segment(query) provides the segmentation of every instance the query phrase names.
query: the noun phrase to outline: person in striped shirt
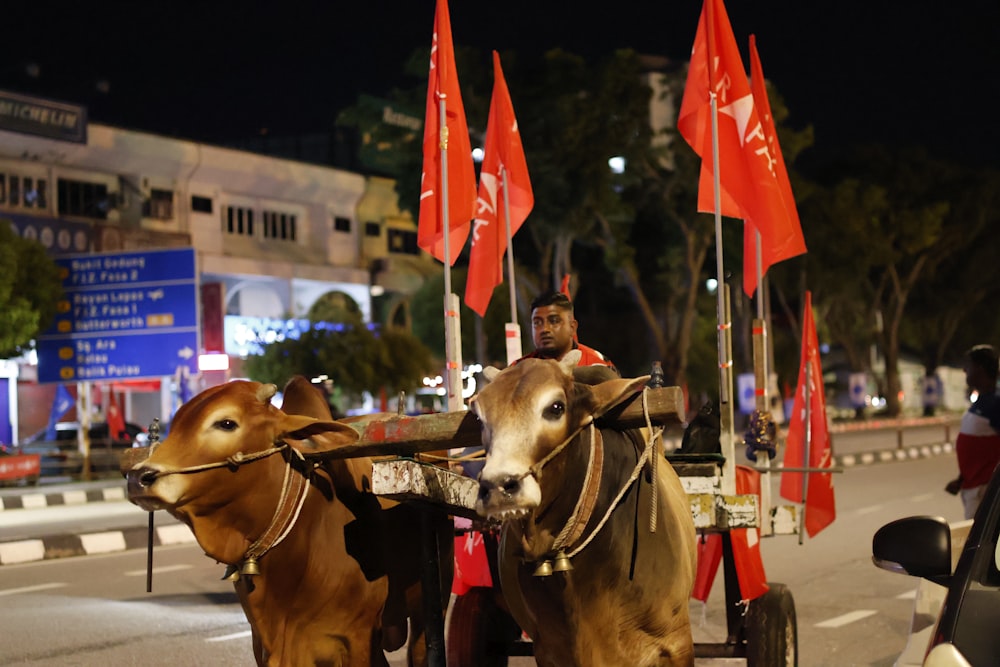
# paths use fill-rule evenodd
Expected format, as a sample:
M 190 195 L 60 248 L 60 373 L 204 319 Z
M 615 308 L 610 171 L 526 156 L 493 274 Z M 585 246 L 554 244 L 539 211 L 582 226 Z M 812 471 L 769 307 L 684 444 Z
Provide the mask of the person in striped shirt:
M 1000 463 L 1000 398 L 996 393 L 998 372 L 1000 365 L 997 351 L 992 345 L 976 345 L 966 353 L 965 371 L 967 386 L 975 392 L 973 403 L 963 416 L 956 442 L 956 452 L 959 471 L 959 476 L 945 486 L 949 493 L 961 495 L 966 519 L 973 519 L 996 466 Z

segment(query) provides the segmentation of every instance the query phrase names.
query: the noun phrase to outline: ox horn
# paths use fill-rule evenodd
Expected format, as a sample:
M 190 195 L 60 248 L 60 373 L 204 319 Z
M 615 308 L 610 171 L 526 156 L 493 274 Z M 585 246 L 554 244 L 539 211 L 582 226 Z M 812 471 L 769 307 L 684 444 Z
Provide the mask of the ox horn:
M 240 574 L 244 576 L 252 576 L 259 575 L 260 572 L 256 557 L 250 557 L 245 560 L 240 570 Z
M 272 397 L 274 397 L 277 391 L 276 385 L 272 384 L 262 384 L 260 388 L 257 391 L 256 396 L 259 401 L 263 403 L 269 403 Z
M 560 551 L 553 562 L 552 570 L 555 572 L 566 572 L 573 569 L 570 559 L 566 556 L 565 552 Z

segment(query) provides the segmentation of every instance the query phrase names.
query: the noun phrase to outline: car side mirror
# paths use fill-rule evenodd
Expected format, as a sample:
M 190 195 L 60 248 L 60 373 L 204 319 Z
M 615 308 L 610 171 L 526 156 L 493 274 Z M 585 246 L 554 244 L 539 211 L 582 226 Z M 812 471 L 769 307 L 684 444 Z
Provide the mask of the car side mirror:
M 941 517 L 917 516 L 900 519 L 889 523 L 880 528 L 873 537 L 873 561 L 876 566 L 891 571 L 921 577 L 946 587 L 951 576 L 951 532 L 948 523 Z

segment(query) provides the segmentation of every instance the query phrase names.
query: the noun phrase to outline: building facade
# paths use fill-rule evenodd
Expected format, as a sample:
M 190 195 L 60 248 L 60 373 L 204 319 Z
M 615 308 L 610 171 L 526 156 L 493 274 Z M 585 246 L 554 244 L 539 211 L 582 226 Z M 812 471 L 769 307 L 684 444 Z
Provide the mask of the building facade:
M 411 215 L 400 211 L 392 179 L 86 122 L 85 108 L 0 92 L 0 215 L 20 236 L 39 240 L 52 255 L 129 252 L 161 248 L 193 247 L 201 296 L 201 352 L 227 353 L 231 361 L 229 373 L 204 373 L 195 389 L 239 375 L 240 358 L 252 350 L 246 344 L 279 333 L 289 320 L 306 319 L 317 304 L 334 304 L 361 313 L 365 321 L 409 325 L 408 299 L 438 266 L 416 246 L 416 226 Z M 47 420 L 54 386 L 38 385 L 31 360 L 20 361 L 16 395 L 23 397 L 8 427 L 13 442 L 32 433 Z M 162 414 L 172 401 L 169 377 L 120 387 L 126 391 L 126 416 L 140 424 Z M 0 421 L 0 442 L 5 438 Z

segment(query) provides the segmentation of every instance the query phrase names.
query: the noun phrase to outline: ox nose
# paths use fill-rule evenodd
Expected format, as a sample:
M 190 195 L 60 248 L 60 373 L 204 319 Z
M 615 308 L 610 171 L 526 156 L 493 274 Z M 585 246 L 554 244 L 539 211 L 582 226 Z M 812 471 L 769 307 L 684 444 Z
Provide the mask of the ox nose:
M 522 477 L 510 475 L 506 475 L 497 480 L 494 480 L 480 477 L 480 482 L 478 496 L 479 501 L 484 503 L 490 499 L 490 496 L 497 492 L 508 498 L 517 495 L 521 489 Z
M 129 491 L 148 489 L 156 480 L 158 476 L 158 471 L 148 467 L 141 467 L 127 471 L 126 479 Z

